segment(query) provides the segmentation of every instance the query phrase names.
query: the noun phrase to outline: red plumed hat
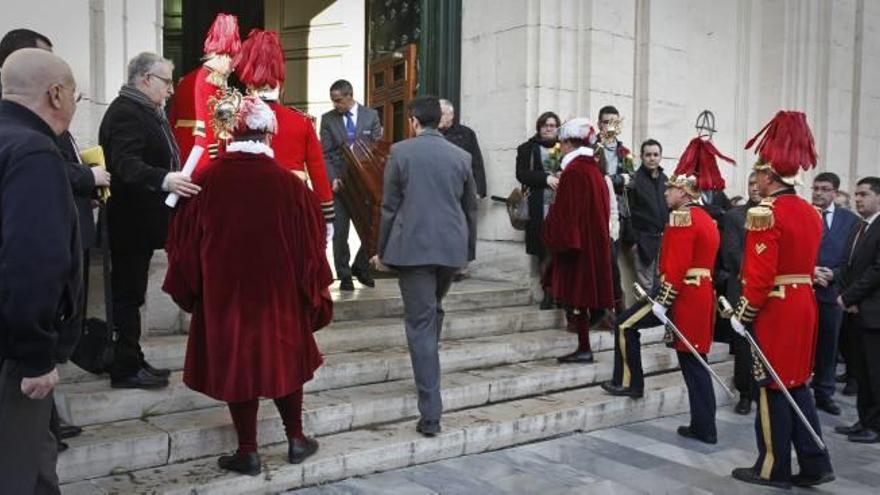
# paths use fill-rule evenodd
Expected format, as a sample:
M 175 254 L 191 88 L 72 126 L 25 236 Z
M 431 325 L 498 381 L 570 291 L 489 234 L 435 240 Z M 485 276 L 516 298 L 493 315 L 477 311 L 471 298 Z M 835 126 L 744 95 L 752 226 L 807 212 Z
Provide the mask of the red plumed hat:
M 257 89 L 266 88 L 276 88 L 283 84 L 285 77 L 285 67 L 284 54 L 277 33 L 273 31 L 267 31 L 259 29 L 253 29 L 243 44 L 240 51 L 233 60 L 233 66 L 240 81 L 248 87 Z
M 204 54 L 211 54 L 228 55 L 233 58 L 239 51 L 241 47 L 237 17 L 229 14 L 219 13 L 209 29 L 204 44 Z
M 770 169 L 782 178 L 791 179 L 798 175 L 799 169 L 808 170 L 816 166 L 818 156 L 815 147 L 814 137 L 809 127 L 804 113 L 796 111 L 779 111 L 770 122 L 765 125 L 758 133 L 747 142 L 745 149 L 750 149 L 757 140 L 761 138 L 754 150 L 758 157 L 758 162 L 754 165 L 755 170 Z
M 725 189 L 725 182 L 719 170 L 716 158 L 720 158 L 731 164 L 735 164 L 734 160 L 720 153 L 711 141 L 707 138 L 698 136 L 692 139 L 681 156 L 674 172 L 674 176 L 686 177 L 691 176 L 696 177 L 698 189 L 702 191 L 713 190 L 718 191 Z

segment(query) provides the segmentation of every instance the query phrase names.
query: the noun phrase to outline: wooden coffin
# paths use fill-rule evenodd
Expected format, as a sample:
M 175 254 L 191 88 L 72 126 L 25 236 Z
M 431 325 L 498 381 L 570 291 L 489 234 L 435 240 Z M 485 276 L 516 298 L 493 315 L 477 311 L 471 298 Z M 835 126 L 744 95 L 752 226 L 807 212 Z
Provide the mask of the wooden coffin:
M 381 217 L 381 208 L 383 196 L 383 187 L 384 167 L 390 151 L 391 143 L 384 141 L 375 142 L 358 140 L 349 148 L 342 148 L 348 166 L 342 175 L 343 186 L 339 194 L 351 218 L 367 256 L 371 257 L 377 254 L 377 246 Z

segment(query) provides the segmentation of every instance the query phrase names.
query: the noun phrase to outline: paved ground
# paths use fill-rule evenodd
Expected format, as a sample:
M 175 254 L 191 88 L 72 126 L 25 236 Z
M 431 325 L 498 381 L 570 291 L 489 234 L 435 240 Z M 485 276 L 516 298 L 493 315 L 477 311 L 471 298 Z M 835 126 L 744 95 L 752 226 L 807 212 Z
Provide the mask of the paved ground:
M 712 446 L 684 439 L 675 433 L 676 427 L 687 422 L 686 414 L 587 433 L 577 434 L 505 450 L 457 458 L 295 491 L 297 495 L 359 494 L 518 494 L 522 493 L 548 495 L 566 494 L 707 493 L 732 494 L 773 493 L 807 493 L 864 494 L 877 493 L 880 485 L 880 444 L 864 445 L 850 443 L 832 431 L 834 425 L 855 422 L 854 398 L 837 395 L 845 412 L 838 418 L 820 412 L 825 441 L 829 446 L 838 480 L 817 489 L 765 490 L 733 480 L 729 475 L 732 468 L 753 464 L 756 454 L 752 416 L 738 416 L 728 407 L 718 412 L 719 444 Z

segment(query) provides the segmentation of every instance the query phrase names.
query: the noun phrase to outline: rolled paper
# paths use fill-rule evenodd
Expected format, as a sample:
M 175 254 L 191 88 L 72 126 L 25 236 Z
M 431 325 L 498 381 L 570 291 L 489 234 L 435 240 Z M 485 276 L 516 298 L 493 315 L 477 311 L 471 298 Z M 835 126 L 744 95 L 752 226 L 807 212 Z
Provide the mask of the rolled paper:
M 96 166 L 105 166 L 105 158 L 102 146 L 98 145 L 81 150 L 80 157 L 81 162 L 91 167 Z M 98 188 L 98 198 L 102 203 L 106 203 L 110 196 L 110 188 L 102 186 Z
M 192 149 L 182 170 L 182 172 L 190 178 L 200 158 L 204 151 L 204 147 L 197 145 L 192 148 Z M 179 200 L 179 195 L 172 193 L 167 196 L 165 203 L 169 207 L 174 208 Z

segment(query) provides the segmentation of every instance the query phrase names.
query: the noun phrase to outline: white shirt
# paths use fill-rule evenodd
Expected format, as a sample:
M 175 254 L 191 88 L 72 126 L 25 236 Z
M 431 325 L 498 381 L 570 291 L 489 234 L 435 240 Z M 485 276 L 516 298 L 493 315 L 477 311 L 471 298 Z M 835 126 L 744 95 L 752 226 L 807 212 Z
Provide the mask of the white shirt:
M 825 219 L 828 229 L 830 229 L 833 223 L 833 218 L 836 208 L 835 204 L 832 202 L 823 212 L 823 216 Z M 828 212 L 826 217 L 825 212 Z
M 865 220 L 867 224 L 866 229 L 870 227 L 873 222 L 880 216 L 880 211 L 876 212 L 872 216 Z
M 351 113 L 351 117 L 350 117 L 352 121 L 354 126 L 356 127 L 357 123 L 358 113 L 358 107 L 359 105 L 356 101 L 349 111 Z M 345 120 L 347 117 L 345 113 L 342 114 L 343 118 L 343 124 L 345 124 Z

